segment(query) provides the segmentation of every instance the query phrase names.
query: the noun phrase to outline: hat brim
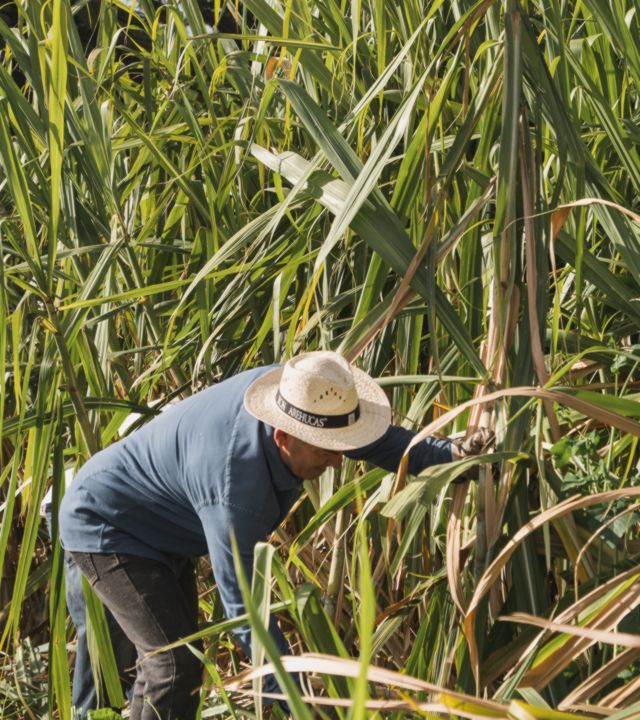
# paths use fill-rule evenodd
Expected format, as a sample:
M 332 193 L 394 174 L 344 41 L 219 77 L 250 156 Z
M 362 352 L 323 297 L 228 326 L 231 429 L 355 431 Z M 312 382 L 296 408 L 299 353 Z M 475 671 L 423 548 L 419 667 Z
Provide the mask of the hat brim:
M 244 406 L 250 414 L 272 427 L 280 429 L 297 438 L 322 449 L 341 451 L 347 451 L 359 449 L 373 442 L 383 435 L 389 427 L 391 419 L 390 404 L 382 388 L 366 373 L 354 367 L 352 369 L 356 389 L 359 400 L 360 415 L 357 421 L 348 427 L 333 429 L 325 429 L 312 427 L 299 422 L 282 411 L 276 403 L 276 396 L 283 371 L 283 366 L 269 371 L 255 380 L 247 389 L 244 396 Z

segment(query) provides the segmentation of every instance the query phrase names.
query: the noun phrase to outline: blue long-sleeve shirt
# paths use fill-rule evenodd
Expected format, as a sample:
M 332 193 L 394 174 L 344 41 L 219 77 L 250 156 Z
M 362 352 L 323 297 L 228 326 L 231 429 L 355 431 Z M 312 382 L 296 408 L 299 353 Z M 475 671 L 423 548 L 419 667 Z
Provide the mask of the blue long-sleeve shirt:
M 172 556 L 196 556 L 209 553 L 226 616 L 232 619 L 245 612 L 236 576 L 229 537 L 233 530 L 247 578 L 252 576 L 254 544 L 265 539 L 282 521 L 302 491 L 302 483 L 283 462 L 273 437 L 274 430 L 248 413 L 243 406 L 244 392 L 255 378 L 273 368 L 265 367 L 243 372 L 173 406 L 134 433 L 95 455 L 81 469 L 63 499 L 60 513 L 60 533 L 63 546 L 68 551 L 131 554 L 170 563 Z M 365 460 L 393 472 L 414 433 L 392 425 L 381 438 L 370 445 L 344 455 Z M 410 453 L 409 471 L 415 475 L 427 466 L 451 461 L 450 441 L 431 438 L 417 445 Z M 282 652 L 287 650 L 286 643 L 273 620 L 270 628 Z M 235 633 L 246 651 L 250 644 L 249 627 Z

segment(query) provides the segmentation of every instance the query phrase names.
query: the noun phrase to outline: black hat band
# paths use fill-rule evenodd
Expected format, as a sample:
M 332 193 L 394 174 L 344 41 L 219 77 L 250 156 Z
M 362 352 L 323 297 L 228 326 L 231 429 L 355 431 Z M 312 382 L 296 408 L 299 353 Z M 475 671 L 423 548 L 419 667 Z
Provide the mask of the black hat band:
M 319 415 L 299 408 L 291 404 L 282 396 L 278 390 L 276 397 L 276 403 L 281 411 L 293 419 L 305 425 L 316 428 L 323 429 L 332 429 L 348 427 L 354 424 L 360 418 L 360 409 L 358 404 L 351 412 L 339 415 Z

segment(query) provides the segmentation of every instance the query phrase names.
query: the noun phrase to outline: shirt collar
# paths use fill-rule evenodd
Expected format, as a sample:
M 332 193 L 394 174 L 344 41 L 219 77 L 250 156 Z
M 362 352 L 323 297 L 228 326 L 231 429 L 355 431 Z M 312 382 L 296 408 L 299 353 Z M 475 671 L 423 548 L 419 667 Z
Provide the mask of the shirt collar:
M 282 459 L 274 438 L 274 428 L 261 422 L 263 430 L 263 444 L 273 484 L 277 490 L 284 491 L 299 489 L 303 481 L 302 479 L 294 475 Z

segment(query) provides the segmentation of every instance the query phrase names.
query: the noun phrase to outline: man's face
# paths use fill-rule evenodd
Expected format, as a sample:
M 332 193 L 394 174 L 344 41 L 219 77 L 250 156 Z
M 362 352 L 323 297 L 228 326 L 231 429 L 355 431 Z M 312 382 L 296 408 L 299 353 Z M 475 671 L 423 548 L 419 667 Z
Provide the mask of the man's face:
M 325 450 L 309 444 L 277 428 L 274 433 L 274 439 L 279 449 L 282 460 L 295 476 L 308 480 L 318 478 L 329 466 L 339 471 L 342 464 L 343 454 L 337 451 Z

